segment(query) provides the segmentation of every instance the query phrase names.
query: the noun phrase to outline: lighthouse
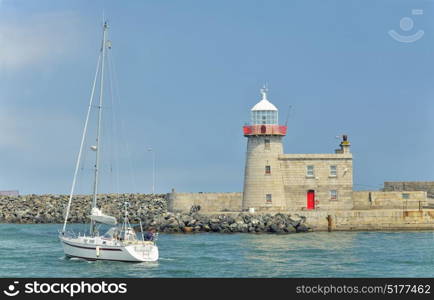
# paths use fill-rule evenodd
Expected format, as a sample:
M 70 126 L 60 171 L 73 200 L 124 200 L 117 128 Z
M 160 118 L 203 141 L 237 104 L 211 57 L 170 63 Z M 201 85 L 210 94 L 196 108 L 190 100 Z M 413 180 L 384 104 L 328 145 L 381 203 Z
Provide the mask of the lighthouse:
M 286 135 L 287 127 L 278 124 L 278 109 L 268 100 L 267 95 L 268 90 L 265 87 L 261 89 L 262 98 L 251 110 L 251 124 L 243 127 L 244 136 L 247 137 L 247 146 L 245 171 L 242 206 L 243 209 L 252 211 L 259 210 L 277 210 L 282 209 L 286 206 L 284 188 L 283 178 L 279 159 L 279 155 L 283 155 L 283 149 L 282 138 Z

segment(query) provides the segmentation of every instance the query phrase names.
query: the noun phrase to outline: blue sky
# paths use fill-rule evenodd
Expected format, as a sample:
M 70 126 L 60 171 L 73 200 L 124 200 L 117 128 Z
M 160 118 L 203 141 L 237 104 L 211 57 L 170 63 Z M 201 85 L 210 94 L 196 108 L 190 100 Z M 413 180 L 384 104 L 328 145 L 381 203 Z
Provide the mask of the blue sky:
M 283 123 L 288 107 L 292 106 L 284 145 L 286 153 L 330 153 L 339 145 L 335 136 L 344 133 L 349 135 L 354 156 L 354 181 L 356 189 L 377 189 L 386 180 L 434 180 L 433 148 L 434 76 L 434 5 L 434 1 L 372 0 L 317 0 L 281 1 L 273 0 L 203 1 L 195 0 L 169 1 L 1 0 L 0 5 L 0 123 L 1 127 L 0 152 L 0 189 L 19 189 L 21 193 L 68 193 L 71 182 L 100 42 L 102 11 L 108 17 L 119 86 L 125 139 L 129 150 L 119 161 L 122 166 L 120 191 L 150 192 L 152 183 L 152 154 L 145 150 L 152 145 L 157 155 L 157 192 L 166 192 L 173 188 L 187 192 L 225 192 L 242 190 L 246 142 L 241 127 L 250 117 L 250 109 L 260 98 L 259 89 L 265 81 L 269 87 L 269 98 L 280 110 L 280 119 Z M 425 35 L 414 43 L 400 43 L 387 34 L 392 29 L 407 36 L 423 29 Z M 400 19 L 410 17 L 414 22 L 414 28 L 407 32 L 400 29 Z M 423 15 L 412 15 L 412 9 L 423 9 Z

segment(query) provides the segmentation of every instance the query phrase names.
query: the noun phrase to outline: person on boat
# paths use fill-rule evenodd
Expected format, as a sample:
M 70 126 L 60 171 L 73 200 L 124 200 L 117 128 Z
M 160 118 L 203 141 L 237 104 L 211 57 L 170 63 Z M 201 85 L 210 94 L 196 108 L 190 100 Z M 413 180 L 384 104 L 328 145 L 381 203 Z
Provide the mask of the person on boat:
M 154 241 L 156 233 L 156 230 L 153 228 L 152 228 L 146 232 L 144 236 L 144 240 L 147 241 Z

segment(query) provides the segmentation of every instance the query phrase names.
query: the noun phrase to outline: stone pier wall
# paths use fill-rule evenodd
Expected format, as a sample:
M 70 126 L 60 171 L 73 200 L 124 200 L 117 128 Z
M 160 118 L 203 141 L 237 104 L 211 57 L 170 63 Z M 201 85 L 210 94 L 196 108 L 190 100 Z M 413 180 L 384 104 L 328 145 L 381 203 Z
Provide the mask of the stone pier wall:
M 309 211 L 305 210 L 280 212 L 259 212 L 251 213 L 241 212 L 241 193 L 175 194 L 176 198 L 179 194 L 184 207 L 176 206 L 181 211 L 169 211 L 170 198 L 173 194 L 161 195 L 126 194 L 118 195 L 103 195 L 99 200 L 99 204 L 103 211 L 120 219 L 122 217 L 123 205 L 126 200 L 130 203 L 129 216 L 131 223 L 137 223 L 141 220 L 145 228 L 154 227 L 163 232 L 204 232 L 208 231 L 221 232 L 283 232 L 305 231 L 307 227 L 317 231 L 330 230 L 334 231 L 373 230 L 434 230 L 434 209 L 425 208 L 415 204 L 413 207 L 404 207 L 393 209 L 372 208 L 349 210 L 317 210 Z M 23 196 L 0 196 L 0 223 L 62 223 L 64 211 L 68 201 L 68 195 L 25 195 Z M 74 197 L 72 204 L 70 223 L 87 223 L 91 200 L 91 196 L 85 195 Z M 189 213 L 192 204 L 204 206 L 199 213 Z M 374 197 L 376 207 L 380 207 L 383 199 Z M 220 203 L 226 203 L 228 211 L 222 212 Z M 298 227 L 299 220 L 304 220 L 305 228 Z M 359 193 L 360 199 L 366 199 L 366 194 Z
M 433 198 L 434 196 L 434 182 L 432 181 L 409 181 L 407 182 L 384 182 L 384 191 L 427 191 L 430 197 L 430 194 Z
M 428 206 L 427 199 L 427 193 L 424 191 L 391 192 L 376 191 L 353 191 L 352 193 L 353 209 L 357 210 L 376 209 L 417 209 L 422 208 Z
M 318 205 L 315 210 L 318 211 L 343 210 L 349 210 L 353 209 L 357 210 L 374 209 L 416 209 L 423 208 L 428 206 L 426 191 L 391 192 L 377 191 L 349 191 L 351 201 L 351 205 L 334 206 Z M 213 212 L 242 211 L 241 201 L 243 197 L 241 193 L 178 193 L 174 191 L 166 195 L 169 211 L 188 212 L 193 205 L 201 205 L 201 212 L 208 213 Z M 261 207 L 256 209 L 257 212 L 287 212 L 300 210 L 300 207 L 290 207 L 279 209 L 276 207 Z M 306 189 L 298 196 L 305 202 L 305 195 Z
M 164 195 L 122 194 L 120 195 L 101 195 L 98 200 L 98 204 L 104 212 L 121 220 L 124 212 L 123 207 L 126 200 L 129 204 L 129 220 L 138 231 L 140 227 L 136 225 L 141 221 L 144 229 L 154 228 L 161 232 L 173 233 L 178 232 L 210 232 L 233 233 L 239 232 L 248 233 L 262 233 L 266 232 L 279 233 L 291 233 L 309 231 L 303 223 L 303 218 L 297 216 L 293 217 L 289 214 L 252 214 L 237 212 L 204 213 L 186 212 L 171 212 L 167 210 L 168 198 Z M 68 195 L 27 195 L 23 196 L 0 196 L 0 223 L 15 223 L 26 224 L 49 223 L 64 223 L 64 213 L 68 200 Z M 73 198 L 69 223 L 89 223 L 88 215 L 90 210 L 91 196 L 87 195 L 78 195 Z M 201 204 L 208 208 L 215 208 L 211 203 L 208 207 L 204 199 L 213 202 L 215 195 L 210 195 L 204 198 L 200 197 L 186 198 L 186 205 L 190 205 L 190 199 L 197 200 L 197 205 Z M 240 209 L 241 197 L 240 192 L 237 196 L 225 194 L 225 200 L 230 206 L 234 199 L 238 200 L 238 209 Z
M 167 194 L 166 197 L 168 200 L 168 207 L 169 211 L 176 212 L 188 212 L 192 206 L 197 205 L 201 207 L 199 212 L 214 212 L 237 211 L 241 211 L 242 199 L 242 193 L 178 193 L 172 190 L 172 193 Z
M 412 182 L 384 182 L 384 191 L 398 191 L 402 192 L 415 191 L 423 191 L 427 192 L 428 204 L 432 207 L 434 207 L 434 182 L 430 181 L 414 181 Z
M 375 210 L 361 210 L 339 211 L 302 211 L 297 212 L 306 218 L 305 224 L 315 231 L 325 231 L 330 228 L 333 231 L 351 231 L 355 230 L 359 231 L 374 230 L 434 230 L 434 209 L 411 210 L 389 209 L 377 209 Z

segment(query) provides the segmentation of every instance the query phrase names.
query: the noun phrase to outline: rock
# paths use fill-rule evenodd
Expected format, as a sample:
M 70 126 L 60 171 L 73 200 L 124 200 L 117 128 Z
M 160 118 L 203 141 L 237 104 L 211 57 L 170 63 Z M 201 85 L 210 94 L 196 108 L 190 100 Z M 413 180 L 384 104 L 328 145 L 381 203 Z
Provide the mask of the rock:
M 295 228 L 296 230 L 296 232 L 307 232 L 311 229 L 309 227 L 304 224 L 301 224 Z
M 278 233 L 282 233 L 284 231 L 282 227 L 276 224 L 271 224 L 269 227 L 269 232 Z
M 259 223 L 260 221 L 256 219 L 251 219 L 251 224 L 255 225 Z
M 301 216 L 297 214 L 294 215 L 292 215 L 291 214 L 290 219 L 293 221 L 297 223 L 303 223 L 305 221 L 305 217 L 303 216 Z
M 213 224 L 209 224 L 211 225 L 209 226 L 211 230 L 215 232 L 219 232 L 221 229 L 219 225 L 215 223 L 211 223 Z
M 183 230 L 183 232 L 188 233 L 192 232 L 193 231 L 193 227 L 184 227 Z
M 289 225 L 285 227 L 284 230 L 285 232 L 290 233 L 295 233 L 297 232 L 295 227 L 291 226 L 293 225 Z
M 229 216 L 226 218 L 226 222 L 229 224 L 231 224 L 235 223 L 235 219 L 233 217 Z
M 245 223 L 243 219 L 241 218 L 236 218 L 235 221 L 236 224 L 244 224 Z
M 189 220 L 186 225 L 190 226 L 194 226 L 196 222 L 196 220 L 194 219 L 190 220 Z
M 311 230 L 304 224 L 305 220 L 304 216 L 279 213 L 274 215 L 268 214 L 250 214 L 242 211 L 236 215 L 221 213 L 217 215 L 209 216 L 201 214 L 200 210 L 196 209 L 186 213 L 174 213 L 168 211 L 167 200 L 164 195 L 122 194 L 107 194 L 98 196 L 98 204 L 104 212 L 115 217 L 121 221 L 123 217 L 123 206 L 125 201 L 130 202 L 129 217 L 131 224 L 137 224 L 141 222 L 144 228 L 154 227 L 161 232 L 245 232 L 268 232 L 281 233 L 304 232 Z M 0 222 L 7 223 L 63 223 L 65 210 L 69 199 L 69 195 L 27 195 L 16 197 L 0 196 Z M 91 205 L 92 195 L 77 195 L 73 197 L 69 218 L 69 223 L 84 223 L 89 222 L 88 216 Z

